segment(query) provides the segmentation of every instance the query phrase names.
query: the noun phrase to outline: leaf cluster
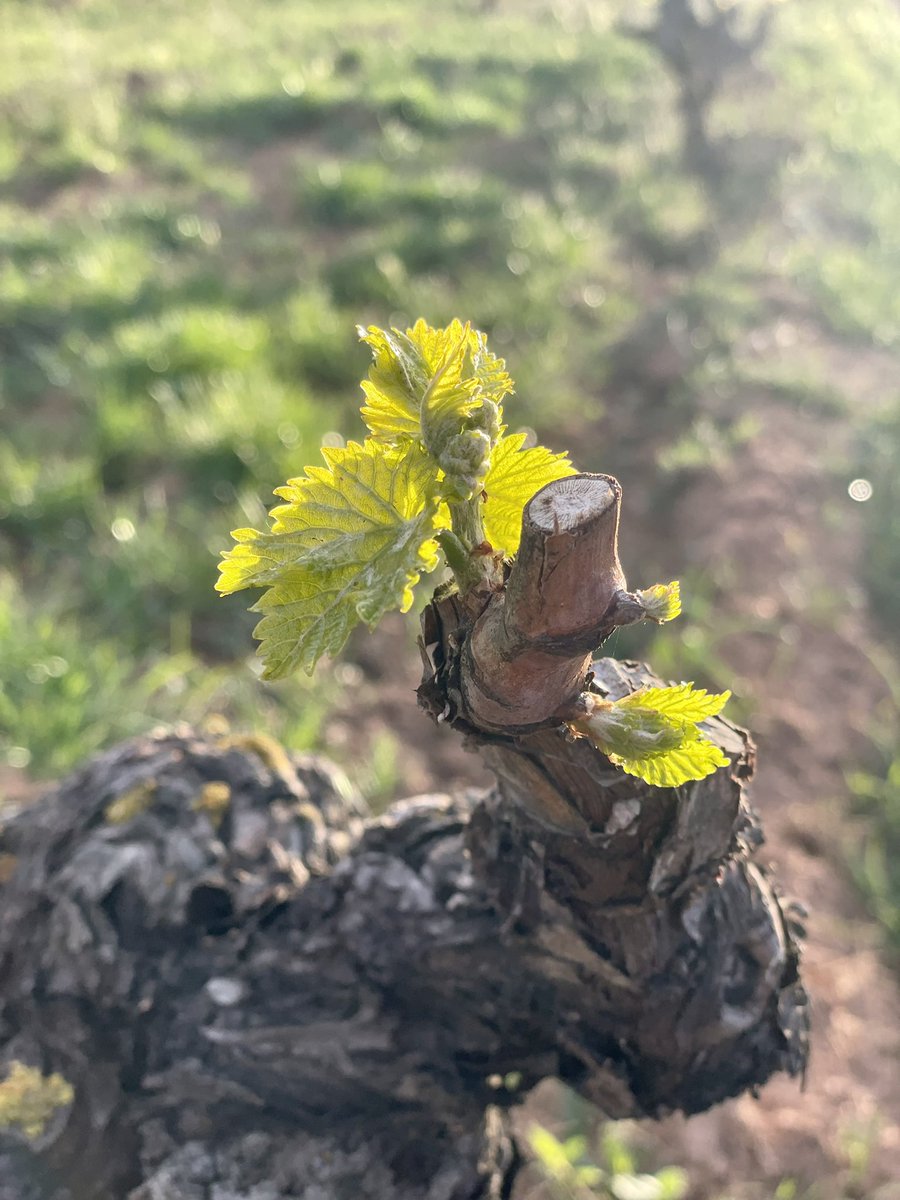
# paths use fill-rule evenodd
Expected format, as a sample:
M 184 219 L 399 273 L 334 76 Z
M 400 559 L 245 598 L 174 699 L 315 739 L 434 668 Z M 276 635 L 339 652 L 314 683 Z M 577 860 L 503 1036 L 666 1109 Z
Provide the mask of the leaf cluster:
M 421 320 L 405 332 L 370 327 L 359 332 L 374 354 L 372 366 L 362 386 L 366 401 L 361 411 L 370 433 L 363 443 L 323 449 L 324 467 L 311 467 L 276 492 L 286 502 L 271 511 L 271 530 L 240 529 L 233 533 L 237 546 L 224 555 L 217 590 L 227 594 L 249 586 L 267 588 L 254 608 L 264 615 L 257 628 L 266 678 L 279 678 L 300 667 L 309 673 L 323 654 L 337 654 L 358 622 L 373 627 L 388 610 L 408 611 L 420 576 L 437 568 L 439 539 L 455 569 L 477 564 L 471 552 L 485 540 L 498 555 L 513 556 L 518 548 L 523 507 L 539 487 L 575 471 L 566 457 L 540 447 L 525 448 L 525 435 L 505 432 L 502 401 L 513 390 L 504 362 L 489 352 L 485 335 L 458 321 L 438 330 Z
M 567 457 L 540 446 L 527 447 L 525 433 L 507 433 L 502 404 L 513 388 L 504 362 L 490 351 L 484 334 L 457 320 L 444 328 L 432 328 L 421 320 L 405 331 L 372 327 L 358 330 L 374 357 L 362 388 L 365 398 L 361 413 L 369 432 L 364 441 L 323 449 L 324 466 L 311 466 L 275 492 L 284 502 L 271 510 L 269 530 L 241 529 L 234 532 L 235 547 L 223 555 L 218 590 L 226 594 L 251 586 L 266 589 L 253 608 L 263 616 L 256 628 L 266 678 L 279 678 L 299 668 L 311 672 L 321 657 L 338 653 L 357 624 L 375 625 L 389 609 L 409 610 L 420 577 L 437 569 L 442 553 L 462 592 L 498 583 L 497 566 L 518 552 L 524 505 L 546 484 L 575 473 Z M 729 695 L 710 696 L 686 683 L 674 688 L 649 688 L 614 703 L 584 694 L 585 715 L 568 723 L 574 734 L 587 737 L 621 769 L 657 786 L 670 787 L 705 776 L 728 761 L 700 731 L 697 723 L 718 712 Z M 640 618 L 663 623 L 680 614 L 679 583 L 655 584 L 628 597 Z

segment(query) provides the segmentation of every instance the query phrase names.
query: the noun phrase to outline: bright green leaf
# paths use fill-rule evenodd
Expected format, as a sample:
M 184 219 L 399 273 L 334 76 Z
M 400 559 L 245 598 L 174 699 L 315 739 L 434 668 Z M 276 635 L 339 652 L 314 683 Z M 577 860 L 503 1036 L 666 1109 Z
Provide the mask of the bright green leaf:
M 597 701 L 587 723 L 588 733 L 599 747 L 610 756 L 614 754 L 626 760 L 639 760 L 677 748 L 684 740 L 684 723 L 670 718 L 650 708 L 639 705 Z
M 697 722 L 718 715 L 731 696 L 730 691 L 712 695 L 703 689 L 695 690 L 691 682 L 673 686 L 643 688 L 621 699 L 617 705 L 621 708 L 636 705 L 653 710 L 680 721 Z
M 552 452 L 540 446 L 523 449 L 526 433 L 515 433 L 501 438 L 497 444 L 484 482 L 485 500 L 483 518 L 486 536 L 493 547 L 507 556 L 515 555 L 521 536 L 522 513 L 526 503 L 546 484 L 576 473 L 565 454 Z
M 343 449 L 323 449 L 326 467 L 309 467 L 304 478 L 294 479 L 278 492 L 287 502 L 272 511 L 272 531 L 239 530 L 233 535 L 239 544 L 223 556 L 218 591 L 228 593 L 255 585 L 269 588 L 253 609 L 265 614 L 255 630 L 265 664 L 265 678 L 279 678 L 299 666 L 310 672 L 322 654 L 335 654 L 359 620 L 373 626 L 388 609 L 408 610 L 419 575 L 437 566 L 437 546 L 431 537 L 446 519 L 437 500 L 433 468 L 424 457 L 368 441 L 362 446 L 353 442 Z
M 569 1162 L 575 1164 L 586 1154 L 587 1148 L 587 1141 L 584 1135 L 578 1134 L 567 1138 L 563 1144 L 565 1153 Z
M 419 348 L 410 342 L 409 337 L 395 330 L 384 331 L 373 326 L 359 332 L 361 337 L 372 349 L 374 360 L 367 379 L 361 385 L 367 401 L 360 411 L 373 437 L 391 444 L 407 439 L 415 439 L 420 436 L 421 426 L 420 412 L 422 400 L 429 384 L 429 371 Z
M 697 732 L 692 736 L 686 731 L 684 740 L 680 746 L 664 752 L 641 758 L 626 758 L 613 753 L 609 755 L 610 761 L 621 768 L 625 773 L 641 778 L 646 783 L 659 787 L 676 787 L 690 781 L 703 779 L 718 769 L 729 765 L 729 760 L 718 747 Z
M 421 414 L 423 441 L 430 449 L 444 429 L 458 430 L 462 421 L 480 407 L 482 399 L 475 378 L 467 372 L 471 329 L 456 321 L 445 331 L 435 331 L 425 326 L 422 333 L 443 335 L 438 343 L 443 346 L 443 352 L 435 365 L 422 401 Z M 418 322 L 412 331 L 414 337 L 416 331 L 423 322 Z
M 646 618 L 660 624 L 670 621 L 680 615 L 681 611 L 680 584 L 678 580 L 667 584 L 656 584 L 647 589 L 637 591 L 636 594 L 644 609 Z
M 661 1188 L 661 1200 L 681 1200 L 687 1192 L 689 1180 L 685 1171 L 679 1167 L 670 1166 L 662 1168 L 656 1172 L 656 1178 Z
M 504 361 L 488 351 L 486 335 L 472 328 L 469 323 L 463 324 L 457 319 L 444 329 L 431 329 L 421 317 L 407 333 L 408 338 L 419 348 L 430 374 L 434 375 L 446 364 L 452 364 L 452 369 L 465 384 L 468 389 L 479 401 L 489 400 L 499 405 L 507 394 L 512 393 L 512 382 L 505 369 Z M 432 399 L 432 407 L 436 408 L 436 402 Z
M 587 737 L 622 770 L 654 786 L 675 787 L 689 781 L 702 779 L 729 761 L 722 751 L 703 735 L 696 723 L 719 713 L 731 693 L 711 695 L 702 690 L 695 691 L 690 683 L 666 688 L 653 687 L 642 689 L 615 702 L 594 699 L 590 715 L 572 723 L 573 731 Z
M 438 461 L 444 440 L 460 432 L 469 418 L 476 418 L 485 402 L 497 406 L 512 387 L 502 361 L 488 351 L 485 336 L 457 319 L 444 329 L 431 328 L 421 319 L 404 333 L 396 329 L 386 331 L 373 327 L 360 331 L 361 338 L 372 348 L 374 359 L 368 378 L 361 384 L 367 400 L 361 411 L 373 437 L 393 445 L 406 440 L 419 440 Z
M 581 1187 L 592 1188 L 597 1188 L 604 1182 L 605 1176 L 605 1172 L 597 1165 L 588 1163 L 576 1166 L 575 1170 L 577 1182 Z
M 636 1166 L 634 1153 L 623 1133 L 623 1127 L 615 1122 L 608 1122 L 603 1126 L 601 1134 L 601 1146 L 603 1158 L 609 1169 L 614 1174 L 633 1174 L 636 1170 Z

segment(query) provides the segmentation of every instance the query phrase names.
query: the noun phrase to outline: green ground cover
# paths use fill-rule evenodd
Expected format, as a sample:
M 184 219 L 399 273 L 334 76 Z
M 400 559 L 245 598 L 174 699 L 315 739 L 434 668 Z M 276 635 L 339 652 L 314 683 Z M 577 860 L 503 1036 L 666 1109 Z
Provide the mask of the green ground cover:
M 123 5 L 105 0 L 60 5 L 10 0 L 0 13 L 0 760 L 44 778 L 65 770 L 96 748 L 160 720 L 225 718 L 268 729 L 296 749 L 313 746 L 342 682 L 332 672 L 269 687 L 246 669 L 251 623 L 242 597 L 219 600 L 213 590 L 217 554 L 234 526 L 261 525 L 272 488 L 313 460 L 322 441 L 357 434 L 358 382 L 368 362 L 354 326 L 465 316 L 487 331 L 519 383 L 513 418 L 590 469 L 610 469 L 605 438 L 613 438 L 617 462 L 650 445 L 663 500 L 695 472 L 728 461 L 754 426 L 743 398 L 760 384 L 822 411 L 847 411 L 860 473 L 873 481 L 867 585 L 884 630 L 897 632 L 900 508 L 891 443 L 900 430 L 900 397 L 879 395 L 853 411 L 825 363 L 750 363 L 740 347 L 769 312 L 774 288 L 790 289 L 835 343 L 885 353 L 900 347 L 900 99 L 900 13 L 886 0 L 816 0 L 780 5 L 753 74 L 737 72 L 711 106 L 711 135 L 733 151 L 718 191 L 684 164 L 677 84 L 656 47 L 623 28 L 651 22 L 658 4 L 611 1 L 480 5 L 471 0 L 311 3 L 288 0 Z M 718 684 L 715 642 L 689 620 L 662 669 L 701 671 Z M 896 804 L 872 807 L 887 836 L 900 837 Z M 896 904 L 895 858 L 870 868 Z M 677 364 L 650 372 L 648 346 L 674 347 Z M 695 580 L 696 603 L 723 581 Z
M 596 379 L 607 347 L 637 311 L 638 299 L 607 223 L 621 220 L 629 204 L 613 185 L 619 156 L 635 180 L 653 175 L 650 157 L 627 134 L 662 112 L 669 92 L 646 48 L 602 29 L 585 47 L 581 19 L 570 27 L 546 13 L 486 20 L 492 35 L 472 41 L 472 10 L 449 7 L 435 27 L 428 4 L 342 5 L 340 17 L 297 3 L 184 8 L 171 2 L 140 11 L 92 2 L 71 8 L 18 4 L 4 10 L 0 169 L 5 199 L 0 209 L 0 411 L 7 435 L 0 450 L 0 501 L 7 580 L 2 594 L 3 752 L 41 776 L 64 770 L 93 748 L 154 719 L 198 713 L 211 702 L 237 718 L 267 724 L 292 744 L 315 735 L 314 720 L 291 729 L 291 712 L 319 703 L 302 680 L 277 690 L 220 672 L 217 692 L 201 663 L 229 664 L 246 656 L 250 623 L 242 603 L 214 596 L 215 557 L 230 528 L 262 521 L 261 497 L 315 456 L 322 437 L 353 434 L 357 388 L 367 357 L 353 334 L 358 321 L 401 322 L 421 311 L 437 322 L 464 311 L 515 357 L 524 396 L 521 421 L 580 415 L 585 380 Z

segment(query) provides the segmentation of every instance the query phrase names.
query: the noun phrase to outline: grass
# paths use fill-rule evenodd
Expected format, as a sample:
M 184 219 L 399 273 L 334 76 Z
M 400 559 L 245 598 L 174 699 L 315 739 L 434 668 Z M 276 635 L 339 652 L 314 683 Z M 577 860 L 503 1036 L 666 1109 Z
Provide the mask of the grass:
M 891 955 L 895 962 L 900 961 L 900 866 L 900 758 L 893 749 L 885 749 L 870 771 L 854 771 L 848 779 L 858 803 L 859 811 L 867 817 L 869 823 L 856 867 L 856 877 L 889 941 Z
M 607 210 L 619 203 L 608 176 L 623 141 L 621 121 L 661 113 L 652 55 L 610 32 L 588 44 L 548 12 L 498 19 L 480 49 L 464 37 L 473 17 L 465 3 L 445 8 L 437 31 L 425 3 L 342 5 L 339 40 L 335 17 L 298 4 L 199 6 L 188 16 L 172 2 L 144 12 L 94 0 L 75 7 L 13 4 L 2 15 L 0 270 L 0 503 L 9 655 L 4 655 L 2 756 L 41 777 L 58 773 L 100 745 L 164 717 L 196 715 L 219 700 L 208 678 L 239 674 L 278 735 L 306 741 L 327 710 L 321 687 L 293 694 L 315 716 L 298 722 L 287 702 L 274 707 L 244 667 L 251 622 L 242 604 L 214 598 L 215 557 L 232 527 L 260 522 L 273 487 L 314 459 L 321 439 L 353 433 L 358 381 L 367 361 L 353 334 L 358 321 L 399 322 L 424 312 L 436 322 L 464 311 L 517 359 L 522 422 L 537 423 L 551 383 L 559 407 L 574 412 L 593 357 L 625 328 L 638 303 L 610 236 L 592 238 L 583 213 L 589 198 L 562 183 L 595 172 Z M 386 742 L 376 748 L 378 797 L 393 774 Z M 598 134 L 612 128 L 604 172 L 587 160 Z M 594 335 L 583 367 L 574 363 L 577 327 Z M 567 168 L 557 172 L 556 138 Z
M 850 411 L 838 383 L 817 362 L 778 366 L 746 356 L 747 340 L 786 290 L 827 340 L 883 353 L 900 341 L 900 172 L 894 151 L 900 136 L 900 17 L 887 0 L 782 5 L 759 64 L 769 77 L 727 79 L 710 119 L 729 161 L 728 200 L 684 166 L 677 85 L 652 45 L 622 27 L 652 17 L 654 1 L 504 5 L 349 0 L 318 8 L 289 0 L 125 6 L 106 0 L 67 5 L 13 1 L 0 12 L 0 640 L 0 757 L 43 778 L 61 772 L 97 747 L 160 720 L 224 712 L 305 748 L 313 744 L 339 684 L 328 675 L 267 690 L 245 666 L 251 625 L 242 601 L 214 598 L 215 559 L 232 527 L 261 523 L 273 487 L 314 459 L 321 441 L 356 433 L 357 382 L 367 366 L 355 325 L 470 316 L 508 359 L 519 389 L 509 415 L 594 470 L 655 455 L 662 500 L 713 462 L 721 469 L 755 430 L 745 397 L 763 387 L 792 404 L 828 413 Z M 895 627 L 900 531 L 889 440 L 897 436 L 900 394 L 853 413 L 853 471 L 873 482 L 866 578 L 879 619 Z M 660 669 L 717 677 L 716 639 L 688 621 Z M 395 778 L 395 751 L 386 739 L 373 748 L 370 787 L 380 804 Z M 669 377 L 655 365 L 659 347 L 675 356 Z
M 628 1140 L 628 1122 L 603 1125 L 596 1138 L 596 1147 L 591 1147 L 587 1136 L 580 1131 L 559 1140 L 548 1128 L 533 1125 L 529 1137 L 530 1147 L 541 1176 L 555 1200 L 682 1200 L 688 1189 L 688 1177 L 679 1167 L 662 1167 L 651 1173 L 639 1171 L 637 1158 Z

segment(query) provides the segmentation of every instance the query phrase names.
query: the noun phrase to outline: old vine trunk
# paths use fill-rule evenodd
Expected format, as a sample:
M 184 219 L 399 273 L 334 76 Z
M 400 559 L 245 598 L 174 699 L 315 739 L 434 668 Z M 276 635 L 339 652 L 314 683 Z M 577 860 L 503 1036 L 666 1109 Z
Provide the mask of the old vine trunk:
M 639 664 L 591 659 L 591 650 L 635 613 L 616 556 L 619 485 L 604 476 L 580 476 L 549 485 L 527 506 L 521 555 L 501 590 L 435 599 L 424 617 L 422 705 L 483 753 L 499 782 L 486 796 L 419 796 L 370 821 L 328 763 L 288 756 L 265 737 L 205 739 L 187 732 L 135 740 L 91 761 L 55 793 L 9 820 L 0 834 L 0 1059 L 63 1074 L 75 1097 L 51 1113 L 38 1137 L 0 1130 L 0 1200 L 287 1200 L 470 1200 L 510 1196 L 520 1160 L 505 1114 L 542 1078 L 559 1077 L 613 1118 L 696 1112 L 806 1062 L 806 1003 L 797 972 L 796 921 L 753 856 L 762 838 L 744 791 L 754 768 L 750 737 L 721 718 L 704 727 L 730 758 L 731 768 L 677 789 L 654 789 L 614 769 L 586 740 L 568 740 L 558 718 L 585 684 L 613 699 L 653 679 Z

